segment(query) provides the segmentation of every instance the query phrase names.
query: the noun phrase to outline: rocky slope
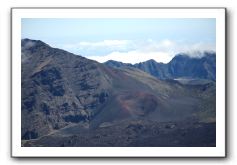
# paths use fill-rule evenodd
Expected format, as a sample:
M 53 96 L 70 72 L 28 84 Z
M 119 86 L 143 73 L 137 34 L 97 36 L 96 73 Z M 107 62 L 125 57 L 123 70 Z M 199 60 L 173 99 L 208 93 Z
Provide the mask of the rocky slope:
M 160 79 L 176 79 L 180 78 L 197 79 L 206 79 L 214 81 L 216 80 L 216 56 L 214 52 L 203 52 L 205 53 L 201 56 L 203 57 L 193 58 L 191 57 L 186 54 L 179 54 L 174 57 L 170 62 L 166 64 L 162 63 L 159 63 L 154 60 L 150 60 L 136 64 L 132 65 L 133 64 L 128 64 L 111 60 L 105 62 L 106 65 L 112 67 L 116 68 L 127 67 L 132 67 L 137 68 L 154 76 Z
M 189 128 L 184 127 L 184 123 L 178 124 L 185 121 L 185 123 L 191 122 L 201 127 L 202 132 L 202 138 L 206 138 L 205 130 L 211 128 L 201 122 L 211 123 L 215 122 L 215 83 L 211 82 L 204 85 L 184 85 L 175 81 L 168 81 L 160 80 L 141 70 L 133 67 L 123 68 L 113 68 L 105 65 L 65 51 L 57 48 L 53 48 L 41 41 L 25 39 L 22 42 L 22 79 L 21 83 L 22 87 L 22 102 L 21 115 L 22 121 L 21 125 L 22 141 L 22 146 L 84 146 L 78 140 L 85 138 L 91 137 L 87 143 L 90 146 L 105 146 L 112 139 L 116 140 L 118 132 L 121 132 L 134 122 L 138 122 L 150 131 L 157 131 L 149 128 L 153 123 L 158 126 L 161 123 L 172 123 L 178 126 L 169 134 L 173 136 L 177 130 L 183 128 L 189 132 L 192 128 L 192 123 Z M 97 135 L 107 134 L 111 133 L 108 140 L 100 139 L 101 141 L 93 145 L 93 137 Z M 135 133 L 132 141 L 128 143 L 124 142 L 124 146 L 140 146 L 137 143 L 141 138 L 135 139 L 139 135 Z M 213 141 L 207 141 L 201 145 L 214 145 Z M 211 126 L 212 130 L 210 134 L 215 135 L 215 128 Z M 147 134 L 147 138 L 155 139 L 153 135 Z M 129 133 L 124 132 L 123 136 L 129 138 Z M 76 142 L 69 142 L 73 136 Z M 156 146 L 162 145 L 158 141 Z M 107 143 L 103 144 L 103 140 Z M 110 145 L 113 146 L 118 143 Z

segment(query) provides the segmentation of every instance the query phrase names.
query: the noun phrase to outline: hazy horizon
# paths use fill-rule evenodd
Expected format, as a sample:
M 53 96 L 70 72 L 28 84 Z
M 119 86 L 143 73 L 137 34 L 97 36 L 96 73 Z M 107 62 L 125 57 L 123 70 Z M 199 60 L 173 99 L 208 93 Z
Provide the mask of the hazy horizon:
M 175 54 L 182 53 L 188 53 L 193 57 L 200 55 L 198 52 L 209 51 L 215 51 L 216 34 L 215 19 L 208 18 L 202 19 L 197 18 L 193 19 L 121 19 L 51 19 L 47 18 L 43 19 L 39 18 L 26 18 L 22 20 L 22 38 L 36 39 L 45 42 L 51 46 L 66 50 L 75 54 L 100 62 L 104 62 L 110 60 L 120 61 L 125 63 L 129 63 L 133 64 L 153 59 L 159 62 L 167 63 L 173 58 Z

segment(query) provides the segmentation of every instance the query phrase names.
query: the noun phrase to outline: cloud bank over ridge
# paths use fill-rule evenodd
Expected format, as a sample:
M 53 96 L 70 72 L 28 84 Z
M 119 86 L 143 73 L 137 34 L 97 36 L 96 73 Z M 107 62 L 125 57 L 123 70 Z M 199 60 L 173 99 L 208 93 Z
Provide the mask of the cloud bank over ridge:
M 204 51 L 215 51 L 215 44 L 208 44 L 203 42 L 195 43 L 190 43 L 183 41 L 172 41 L 168 39 L 163 40 L 159 41 L 156 41 L 152 39 L 148 39 L 146 40 L 114 40 L 92 41 L 84 41 L 77 43 L 70 44 L 66 44 L 59 46 L 64 49 L 74 53 L 79 54 L 87 58 L 101 62 L 105 62 L 109 60 L 114 60 L 133 64 L 145 61 L 152 59 L 156 60 L 158 62 L 168 63 L 176 54 L 181 53 L 186 53 L 192 57 L 200 57 Z

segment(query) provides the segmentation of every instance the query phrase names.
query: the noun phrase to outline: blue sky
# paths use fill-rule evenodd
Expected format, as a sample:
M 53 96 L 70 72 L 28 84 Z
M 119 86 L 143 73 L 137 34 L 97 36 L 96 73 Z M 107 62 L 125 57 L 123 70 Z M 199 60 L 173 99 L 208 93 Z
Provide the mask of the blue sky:
M 197 55 L 199 51 L 210 50 L 215 51 L 216 34 L 215 19 L 208 18 L 198 19 L 136 19 L 132 18 L 128 19 L 71 19 L 56 19 L 46 18 L 42 19 L 38 18 L 26 18 L 22 20 L 22 38 L 27 38 L 41 40 L 54 47 L 61 48 L 76 54 L 79 54 L 88 58 L 103 62 L 110 59 L 117 60 L 124 62 L 135 63 L 147 60 L 152 58 L 160 62 L 168 62 L 176 54 L 182 52 L 189 52 L 190 54 Z

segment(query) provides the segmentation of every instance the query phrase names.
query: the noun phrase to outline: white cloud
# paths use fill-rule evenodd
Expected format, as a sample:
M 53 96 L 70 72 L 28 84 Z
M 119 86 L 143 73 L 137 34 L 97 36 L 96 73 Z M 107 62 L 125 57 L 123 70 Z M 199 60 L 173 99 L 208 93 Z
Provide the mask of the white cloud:
M 87 58 L 94 60 L 95 60 L 102 63 L 107 61 L 110 60 L 120 61 L 125 63 L 129 63 L 133 64 L 145 61 L 152 59 L 156 60 L 158 62 L 162 62 L 166 63 L 170 61 L 172 58 L 173 57 L 169 54 L 165 52 L 144 52 L 134 51 L 131 51 L 127 52 L 113 52 L 107 55 L 103 56 L 88 56 Z
M 205 51 L 215 51 L 215 49 L 216 49 L 214 44 L 199 42 L 200 43 L 190 44 L 180 44 L 180 47 L 177 43 L 174 49 L 175 54 L 181 53 L 185 53 L 189 55 L 191 57 L 201 57 L 203 56 Z
M 163 40 L 159 41 L 156 41 L 152 39 L 145 40 L 106 40 L 95 42 L 91 42 L 85 41 L 74 44 L 68 44 L 63 46 L 63 48 L 74 53 L 83 55 L 87 58 L 95 60 L 99 62 L 104 62 L 108 60 L 113 60 L 120 61 L 126 63 L 132 63 L 132 64 L 145 61 L 150 59 L 154 59 L 158 62 L 168 63 L 176 54 L 182 53 L 186 53 L 193 57 L 200 57 L 204 51 L 215 51 L 215 45 L 202 42 L 196 43 L 190 43 L 182 41 L 172 41 L 168 39 Z
M 174 48 L 175 44 L 174 42 L 166 39 L 167 40 L 158 41 L 160 42 L 156 41 L 152 40 L 153 39 L 149 39 L 139 44 L 137 44 L 137 49 L 141 51 L 148 52 L 158 52 L 156 51 L 161 52 L 159 51 L 166 52 L 172 52 L 170 51 Z
M 127 40 L 103 40 L 105 41 L 97 42 L 82 42 L 78 44 L 81 44 L 83 46 L 96 46 L 100 47 L 103 46 L 101 47 L 106 46 L 120 46 L 118 47 L 126 45 L 130 42 Z
M 173 45 L 174 43 L 172 41 L 165 39 L 167 40 L 162 41 L 162 45 L 165 47 L 169 47 Z
M 36 43 L 29 40 L 30 41 L 27 41 L 25 42 L 23 47 L 22 48 L 23 50 L 28 49 L 34 46 Z
M 107 47 L 108 49 L 108 47 L 116 49 L 117 47 L 117 49 L 125 47 L 130 44 L 131 44 L 131 41 L 127 40 L 102 40 L 104 41 L 93 42 L 83 41 L 78 43 L 72 44 L 68 44 L 64 45 L 64 48 L 72 49 L 89 48 L 93 49 Z

